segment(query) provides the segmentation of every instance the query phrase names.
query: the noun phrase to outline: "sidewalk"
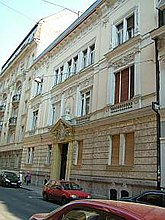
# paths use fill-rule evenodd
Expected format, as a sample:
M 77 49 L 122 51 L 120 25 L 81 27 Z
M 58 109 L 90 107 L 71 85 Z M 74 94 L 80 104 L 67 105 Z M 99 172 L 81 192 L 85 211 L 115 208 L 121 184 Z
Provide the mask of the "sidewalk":
M 21 186 L 21 188 L 26 190 L 33 191 L 40 195 L 42 194 L 42 186 L 37 186 L 33 184 L 28 184 L 27 186 L 24 182 Z

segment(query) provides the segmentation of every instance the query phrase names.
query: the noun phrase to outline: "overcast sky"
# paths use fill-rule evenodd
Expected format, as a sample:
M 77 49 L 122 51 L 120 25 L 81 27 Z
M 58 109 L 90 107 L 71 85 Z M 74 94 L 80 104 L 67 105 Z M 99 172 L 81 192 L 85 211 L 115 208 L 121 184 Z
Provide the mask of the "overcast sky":
M 76 12 L 80 11 L 83 12 L 91 5 L 96 1 L 94 0 L 0 0 L 0 27 L 1 31 L 0 42 L 0 69 L 7 60 L 17 47 L 26 36 L 32 28 L 40 19 L 56 13 L 66 7 Z

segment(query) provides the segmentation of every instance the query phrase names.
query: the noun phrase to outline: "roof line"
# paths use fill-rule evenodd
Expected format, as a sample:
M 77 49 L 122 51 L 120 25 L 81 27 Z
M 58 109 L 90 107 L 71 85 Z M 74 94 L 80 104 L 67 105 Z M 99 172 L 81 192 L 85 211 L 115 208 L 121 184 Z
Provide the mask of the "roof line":
M 67 36 L 77 27 L 86 19 L 95 11 L 97 7 L 101 4 L 102 0 L 98 0 L 92 4 L 82 15 L 78 18 L 63 32 L 44 50 L 34 61 L 32 65 L 32 66 L 36 63 L 49 52 L 56 46 Z

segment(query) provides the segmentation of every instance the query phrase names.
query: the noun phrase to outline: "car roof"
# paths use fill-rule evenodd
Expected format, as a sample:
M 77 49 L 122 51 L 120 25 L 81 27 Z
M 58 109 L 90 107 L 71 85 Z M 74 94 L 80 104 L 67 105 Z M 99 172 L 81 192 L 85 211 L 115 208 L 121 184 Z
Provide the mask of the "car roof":
M 52 183 L 56 184 L 60 183 L 58 184 L 63 183 L 73 183 L 78 184 L 74 181 L 64 180 L 54 180 L 52 179 L 48 181 L 48 183 Z
M 74 201 L 68 204 L 74 207 L 75 206 L 85 206 L 98 209 L 116 214 L 118 213 L 120 215 L 124 218 L 142 220 L 164 220 L 165 218 L 165 208 L 157 207 L 158 206 L 153 206 L 129 202 L 131 203 L 121 201 L 103 200 L 95 199 L 92 199 L 88 200 L 80 200 Z

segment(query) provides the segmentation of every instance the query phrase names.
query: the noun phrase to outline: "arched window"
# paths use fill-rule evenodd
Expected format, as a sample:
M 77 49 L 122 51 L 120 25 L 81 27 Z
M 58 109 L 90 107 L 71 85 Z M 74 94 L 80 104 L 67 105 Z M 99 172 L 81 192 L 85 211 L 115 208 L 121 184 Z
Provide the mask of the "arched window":
M 121 198 L 124 197 L 128 197 L 129 195 L 128 191 L 124 190 L 122 190 L 121 193 Z
M 110 199 L 113 200 L 117 200 L 117 190 L 115 189 L 111 189 L 110 192 Z

